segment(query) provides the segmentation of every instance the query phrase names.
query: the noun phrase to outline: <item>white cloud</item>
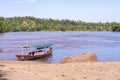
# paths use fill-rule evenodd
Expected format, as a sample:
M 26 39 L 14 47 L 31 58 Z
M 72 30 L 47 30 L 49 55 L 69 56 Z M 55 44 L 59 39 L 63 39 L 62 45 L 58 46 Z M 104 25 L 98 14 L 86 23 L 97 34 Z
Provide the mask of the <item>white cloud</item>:
M 35 0 L 18 0 L 13 3 L 33 3 L 37 1 Z
M 36 0 L 29 0 L 30 3 L 32 3 L 36 2 Z

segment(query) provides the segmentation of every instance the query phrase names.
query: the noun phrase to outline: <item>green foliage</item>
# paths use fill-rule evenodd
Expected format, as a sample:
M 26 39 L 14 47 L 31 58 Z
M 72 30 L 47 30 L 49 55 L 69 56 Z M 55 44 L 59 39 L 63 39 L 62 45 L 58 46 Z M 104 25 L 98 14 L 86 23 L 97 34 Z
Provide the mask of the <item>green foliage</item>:
M 83 22 L 79 20 L 80 21 L 66 20 L 68 19 L 64 20 L 56 20 L 49 18 L 51 19 L 44 19 L 44 18 L 42 19 L 29 16 L 25 16 L 27 17 L 16 17 L 6 18 L 0 17 L 0 32 L 8 32 L 12 31 L 10 32 L 26 31 L 120 31 L 120 23 L 113 22 L 111 23 L 108 22 L 104 23 L 98 22 L 100 23 L 95 23 Z
M 120 31 L 120 26 L 114 26 L 113 29 L 113 31 Z
M 0 17 L 0 33 L 7 32 L 5 31 L 9 30 L 9 26 L 8 28 L 7 25 L 6 20 L 2 17 Z

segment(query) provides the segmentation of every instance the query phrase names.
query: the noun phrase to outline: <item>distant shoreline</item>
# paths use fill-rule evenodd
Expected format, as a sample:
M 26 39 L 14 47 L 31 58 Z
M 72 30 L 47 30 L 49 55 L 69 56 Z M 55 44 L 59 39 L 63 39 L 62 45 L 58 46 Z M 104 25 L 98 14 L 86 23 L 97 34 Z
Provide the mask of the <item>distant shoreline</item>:
M 112 32 L 112 31 L 18 31 L 18 34 L 19 32 Z M 4 33 L 10 33 L 10 32 L 4 32 Z M 1 35 L 2 33 L 0 33 Z M 12 32 L 11 33 L 12 33 Z M 15 32 L 16 33 L 16 32 Z
M 100 22 L 96 23 L 92 22 L 85 22 L 81 21 L 67 20 L 66 19 L 64 20 L 47 19 L 42 19 L 30 16 L 25 16 L 27 17 L 12 17 L 8 18 L 0 17 L 1 22 L 2 24 L 0 25 L 2 25 L 0 29 L 1 30 L 0 33 L 9 32 L 13 32 L 28 31 L 64 31 L 62 32 L 67 31 L 109 31 L 116 32 L 120 31 L 120 27 L 119 25 L 120 23 L 118 22 L 106 22 L 104 23 Z

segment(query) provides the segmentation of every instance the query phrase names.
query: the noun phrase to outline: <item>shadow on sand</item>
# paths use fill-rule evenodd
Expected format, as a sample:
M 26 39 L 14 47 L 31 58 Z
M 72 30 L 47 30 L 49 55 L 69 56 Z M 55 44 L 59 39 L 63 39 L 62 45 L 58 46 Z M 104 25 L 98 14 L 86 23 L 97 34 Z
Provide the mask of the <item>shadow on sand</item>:
M 0 71 L 0 80 L 9 80 L 5 78 L 2 77 L 6 74 L 1 70 Z M 0 66 L 4 66 L 5 65 L 0 65 Z

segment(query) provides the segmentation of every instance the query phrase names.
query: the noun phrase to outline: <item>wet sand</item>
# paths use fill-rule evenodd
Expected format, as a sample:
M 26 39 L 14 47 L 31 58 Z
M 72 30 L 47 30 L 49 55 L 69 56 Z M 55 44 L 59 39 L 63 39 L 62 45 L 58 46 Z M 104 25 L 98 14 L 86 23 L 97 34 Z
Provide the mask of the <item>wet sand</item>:
M 5 74 L 6 75 L 2 76 L 0 80 L 4 79 L 11 80 L 120 80 L 120 62 L 104 62 L 98 63 L 100 62 L 92 63 L 75 63 L 59 64 L 45 64 L 35 61 L 16 61 L 8 60 L 10 61 L 2 60 L 0 62 L 0 71 L 4 72 Z

